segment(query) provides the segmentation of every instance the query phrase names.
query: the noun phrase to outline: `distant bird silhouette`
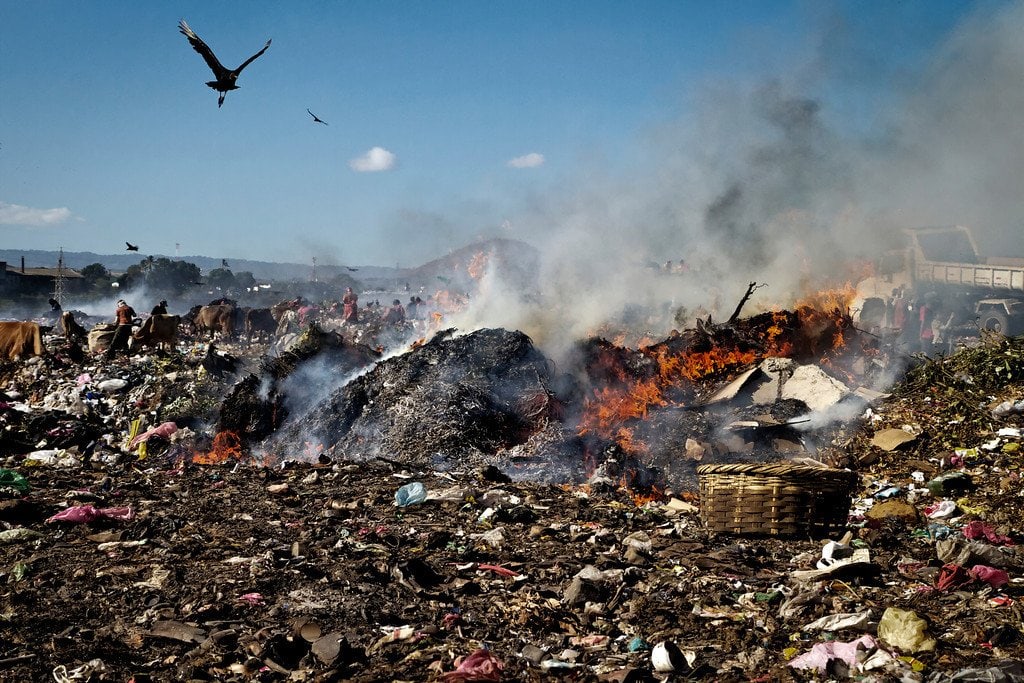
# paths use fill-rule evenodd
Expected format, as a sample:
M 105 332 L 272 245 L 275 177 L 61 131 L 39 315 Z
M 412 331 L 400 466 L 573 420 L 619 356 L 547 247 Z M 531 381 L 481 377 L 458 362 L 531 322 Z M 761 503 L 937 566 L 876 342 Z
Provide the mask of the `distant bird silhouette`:
M 356 272 L 360 269 L 357 268 L 349 267 L 345 266 L 348 271 Z
M 183 19 L 178 23 L 180 32 L 185 35 L 195 51 L 202 56 L 212 71 L 216 80 L 205 83 L 219 92 L 218 107 L 222 105 L 227 92 L 238 88 L 236 81 L 243 69 L 267 50 L 272 42 L 268 40 L 263 48 L 236 68 L 232 70 L 225 68 L 219 61 L 213 52 L 203 40 L 199 38 Z
M 231 268 L 226 260 L 227 259 L 222 259 L 221 262 L 222 267 L 227 268 Z
M 326 121 L 324 121 L 311 112 L 307 107 L 307 112 L 312 116 L 314 123 L 320 123 L 324 125 L 328 125 Z
M 130 244 L 132 243 L 125 241 L 126 246 L 126 250 L 129 251 L 135 251 L 135 252 L 139 251 L 139 247 L 136 245 Z

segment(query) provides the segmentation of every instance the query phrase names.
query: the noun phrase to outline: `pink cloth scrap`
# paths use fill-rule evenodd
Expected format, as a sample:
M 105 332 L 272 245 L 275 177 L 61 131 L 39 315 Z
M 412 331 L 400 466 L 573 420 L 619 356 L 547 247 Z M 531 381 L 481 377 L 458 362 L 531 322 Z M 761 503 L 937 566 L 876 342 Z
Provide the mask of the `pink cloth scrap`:
M 135 448 L 140 443 L 145 442 L 153 436 L 158 436 L 167 439 L 178 430 L 176 423 L 169 421 L 149 429 L 133 438 L 129 445 L 129 449 Z
M 976 540 L 985 539 L 993 543 L 1003 545 L 1014 545 L 1013 540 L 1007 536 L 996 533 L 993 527 L 979 520 L 975 520 L 968 523 L 963 529 L 963 533 L 966 538 L 972 540 Z
M 969 571 L 970 576 L 977 580 L 982 581 L 997 589 L 1005 585 L 1009 582 L 1009 576 L 1006 571 L 983 565 L 975 565 Z
M 500 681 L 501 672 L 504 664 L 487 649 L 478 649 L 463 659 L 454 671 L 443 674 L 443 680 L 449 683 L 478 682 L 496 682 Z
M 837 641 L 833 641 L 815 644 L 809 652 L 799 655 L 789 662 L 788 666 L 799 669 L 815 669 L 824 673 L 830 661 L 838 659 L 843 661 L 852 668 L 858 663 L 858 653 L 874 650 L 877 646 L 875 639 L 869 635 L 865 635 L 860 638 L 846 643 Z
M 134 510 L 130 507 L 114 507 L 98 509 L 91 505 L 82 505 L 68 508 L 48 518 L 45 522 L 50 523 L 61 521 L 72 523 L 89 523 L 98 519 L 110 519 L 120 521 L 131 521 L 135 516 Z

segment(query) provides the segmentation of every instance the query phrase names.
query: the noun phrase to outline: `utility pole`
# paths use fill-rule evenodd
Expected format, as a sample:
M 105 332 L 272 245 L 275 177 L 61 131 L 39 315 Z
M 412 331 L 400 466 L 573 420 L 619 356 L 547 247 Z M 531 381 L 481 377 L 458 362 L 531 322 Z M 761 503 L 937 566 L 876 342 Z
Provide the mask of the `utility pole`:
M 59 255 L 57 267 L 57 274 L 54 281 L 54 293 L 53 297 L 62 307 L 64 302 L 64 271 L 63 250 L 61 245 L 59 252 Z
M 317 275 L 316 270 L 317 260 L 315 256 L 312 259 L 312 273 L 311 278 L 312 282 L 317 282 Z

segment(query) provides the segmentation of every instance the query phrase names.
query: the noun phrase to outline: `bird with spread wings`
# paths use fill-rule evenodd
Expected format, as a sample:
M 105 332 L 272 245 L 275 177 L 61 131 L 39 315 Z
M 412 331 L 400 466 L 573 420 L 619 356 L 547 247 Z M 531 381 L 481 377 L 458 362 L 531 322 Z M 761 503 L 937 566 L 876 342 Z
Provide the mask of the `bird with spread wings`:
M 320 123 L 324 125 L 328 125 L 326 121 L 323 120 L 318 117 L 312 112 L 307 108 L 307 112 L 312 116 L 314 124 L 315 123 Z
M 262 55 L 269 47 L 272 41 L 268 39 L 265 46 L 235 69 L 228 69 L 222 65 L 208 45 L 192 30 L 183 18 L 179 23 L 180 32 L 185 35 L 195 51 L 201 55 L 215 76 L 215 80 L 205 83 L 210 87 L 219 92 L 218 107 L 222 105 L 227 92 L 238 88 L 236 81 L 243 69 L 253 61 Z

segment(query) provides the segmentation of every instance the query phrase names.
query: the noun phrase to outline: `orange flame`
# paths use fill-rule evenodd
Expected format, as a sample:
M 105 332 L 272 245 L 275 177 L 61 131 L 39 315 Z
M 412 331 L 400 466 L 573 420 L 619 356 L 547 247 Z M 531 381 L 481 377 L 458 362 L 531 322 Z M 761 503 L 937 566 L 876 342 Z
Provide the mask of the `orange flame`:
M 629 379 L 623 368 L 615 367 L 617 355 L 613 353 L 602 354 L 592 370 L 599 370 L 602 376 L 616 385 L 597 389 L 585 403 L 578 431 L 582 435 L 590 433 L 616 441 L 624 451 L 635 454 L 646 453 L 646 445 L 635 440 L 633 431 L 624 425 L 630 421 L 647 419 L 651 409 L 674 403 L 669 397 L 679 395 L 672 391 L 703 380 L 729 377 L 769 356 L 791 357 L 796 353 L 814 356 L 824 363 L 843 354 L 846 349 L 846 334 L 850 328 L 849 305 L 856 291 L 848 284 L 842 287 L 825 290 L 802 300 L 795 312 L 776 311 L 769 315 L 756 349 L 745 349 L 730 345 L 715 346 L 707 350 L 672 352 L 667 345 L 640 348 L 640 352 L 656 362 L 657 374 L 651 379 Z M 616 339 L 617 346 L 624 337 Z
M 194 453 L 192 461 L 197 464 L 213 465 L 223 463 L 233 459 L 238 461 L 243 456 L 241 440 L 238 434 L 228 429 L 217 433 L 214 438 L 211 450 L 206 453 Z
M 479 280 L 486 271 L 489 260 L 489 255 L 484 252 L 479 252 L 473 256 L 473 257 L 467 266 L 467 270 L 470 276 L 475 280 Z

